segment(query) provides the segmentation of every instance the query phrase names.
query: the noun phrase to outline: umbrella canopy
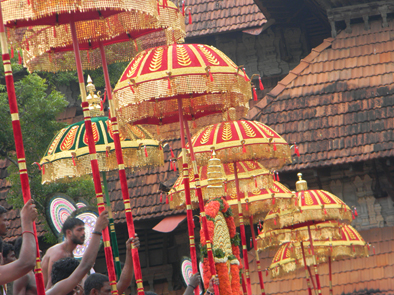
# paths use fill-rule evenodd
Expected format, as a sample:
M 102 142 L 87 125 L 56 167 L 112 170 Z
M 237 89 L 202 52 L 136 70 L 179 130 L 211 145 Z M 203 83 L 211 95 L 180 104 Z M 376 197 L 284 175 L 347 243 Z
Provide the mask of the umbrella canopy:
M 224 163 L 235 162 L 249 160 L 258 160 L 267 168 L 272 168 L 279 169 L 284 165 L 291 162 L 291 151 L 289 146 L 283 138 L 271 128 L 261 122 L 255 121 L 237 120 L 239 121 L 227 121 L 208 126 L 198 131 L 192 138 L 193 147 L 195 152 L 197 165 L 206 165 L 214 149 L 218 157 Z M 182 154 L 180 154 L 177 159 L 182 163 Z
M 109 18 L 121 12 L 134 11 L 138 13 L 144 14 L 148 17 L 152 16 L 157 19 L 156 0 L 138 1 L 110 0 L 93 1 L 77 0 L 7 0 L 2 2 L 3 15 L 5 26 L 11 28 L 18 28 L 31 26 L 56 25 L 68 24 L 72 21 L 100 20 Z
M 263 229 L 258 236 L 258 241 L 257 242 L 259 250 L 264 250 L 270 248 L 275 248 L 280 246 L 281 244 L 293 241 L 305 241 L 309 239 L 308 228 L 306 227 L 301 227 L 293 229 L 281 229 L 265 231 Z M 314 240 L 323 240 L 341 237 L 341 228 L 345 225 L 333 220 L 323 222 L 310 226 L 313 241 Z
M 341 236 L 339 239 L 325 240 L 324 241 L 314 240 L 313 245 L 315 249 L 315 254 L 318 258 L 316 262 L 321 263 L 327 262 L 330 256 L 334 260 L 339 260 L 360 257 L 368 257 L 368 245 L 358 232 L 351 225 L 343 225 L 340 230 Z M 304 267 L 300 242 L 290 242 L 282 245 L 278 250 L 269 268 L 272 278 L 278 278 L 287 275 L 291 272 L 299 268 Z M 306 249 L 311 246 L 310 245 L 309 241 L 304 241 L 305 255 L 307 265 L 309 266 L 313 264 L 313 258 L 311 252 Z
M 81 55 L 83 69 L 95 69 L 103 66 L 100 50 L 100 41 L 104 47 L 108 64 L 129 61 L 140 51 L 156 46 L 171 44 L 175 42 L 184 42 L 185 34 L 184 16 L 172 2 L 168 1 L 168 5 L 161 8 L 158 22 L 142 13 L 124 12 L 112 17 L 106 21 L 96 20 L 77 22 L 76 27 L 80 50 L 86 52 Z M 58 26 L 44 26 L 27 30 L 24 35 L 21 44 L 23 49 L 24 65 L 30 71 L 48 71 L 53 72 L 76 69 L 70 25 L 66 24 Z
M 177 44 L 179 45 L 162 46 L 143 51 L 137 55 L 125 70 L 114 90 L 114 96 L 120 124 L 148 124 L 161 125 L 178 122 L 179 118 L 177 98 L 182 98 L 183 105 L 182 109 L 185 120 L 189 121 L 213 114 L 221 113 L 231 107 L 241 110 L 245 114 L 248 109 L 248 102 L 251 97 L 251 85 L 249 80 L 240 68 L 235 65 L 225 54 L 212 46 L 197 44 Z
M 207 200 L 222 196 L 227 196 L 227 198 L 237 197 L 234 195 L 235 189 L 234 170 L 234 166 L 232 163 L 228 164 L 221 164 L 219 159 L 211 159 L 209 164 L 219 171 L 210 171 L 210 166 L 199 167 L 200 183 L 202 189 L 204 200 Z M 272 187 L 273 183 L 273 178 L 269 171 L 263 167 L 259 162 L 252 161 L 239 162 L 237 167 L 241 188 L 246 192 L 253 190 L 255 186 L 262 187 Z M 185 195 L 184 178 L 182 174 L 176 181 L 169 193 L 170 197 L 170 207 L 174 209 L 185 208 Z M 196 188 L 196 186 L 193 169 L 189 169 L 192 208 L 198 208 L 198 199 L 194 192 Z M 213 173 L 220 173 L 219 179 L 220 185 L 215 189 L 211 182 L 214 176 Z
M 43 167 L 42 172 L 42 183 L 50 182 L 67 177 L 79 177 L 91 173 L 90 161 L 88 143 L 84 122 L 80 121 L 60 130 L 53 139 L 40 163 Z M 164 160 L 163 152 L 160 143 L 152 138 L 152 135 L 143 128 L 139 126 L 132 126 L 128 130 L 128 137 L 133 139 L 126 139 L 124 135 L 121 135 L 122 152 L 125 157 L 125 168 L 133 168 L 150 165 L 162 165 Z M 92 120 L 92 126 L 97 153 L 97 157 L 100 171 L 108 171 L 118 169 L 113 138 L 112 124 L 107 117 L 94 117 Z
M 301 190 L 296 193 L 296 200 L 293 208 L 284 209 L 276 208 L 270 211 L 265 218 L 263 227 L 265 231 L 276 229 L 291 228 L 291 229 L 315 224 L 329 220 L 338 220 L 347 223 L 351 223 L 353 219 L 351 209 L 340 199 L 334 195 L 324 190 Z M 300 182 L 306 186 L 306 182 L 301 179 L 301 174 L 299 173 L 300 180 L 296 183 L 298 189 L 299 188 Z
M 250 191 L 244 192 L 241 196 L 241 203 L 243 214 L 245 224 L 249 224 L 249 217 L 253 215 L 253 222 L 257 224 L 260 220 L 264 220 L 265 214 L 273 208 L 290 206 L 294 201 L 295 195 L 284 185 L 277 181 L 273 181 L 273 185 L 269 188 L 263 189 L 254 186 Z M 227 195 L 227 200 L 233 211 L 236 224 L 239 224 L 238 215 L 238 203 L 236 189 L 232 188 Z

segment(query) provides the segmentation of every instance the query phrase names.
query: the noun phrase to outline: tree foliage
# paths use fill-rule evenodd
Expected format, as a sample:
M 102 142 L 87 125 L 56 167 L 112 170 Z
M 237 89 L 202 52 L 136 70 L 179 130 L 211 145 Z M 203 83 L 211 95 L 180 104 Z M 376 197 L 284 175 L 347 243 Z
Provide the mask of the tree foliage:
M 54 242 L 54 237 L 50 231 L 45 219 L 47 199 L 55 193 L 64 193 L 75 199 L 82 197 L 89 200 L 94 196 L 94 187 L 91 179 L 79 179 L 75 181 L 64 183 L 41 184 L 41 173 L 36 165 L 31 165 L 35 162 L 39 162 L 57 131 L 64 127 L 66 124 L 56 121 L 57 115 L 64 110 L 68 103 L 60 92 L 56 91 L 54 85 L 49 89 L 47 81 L 36 74 L 27 74 L 21 79 L 15 82 L 15 86 L 23 137 L 32 198 L 36 201 L 39 212 L 40 220 L 48 231 L 46 237 L 48 242 Z M 8 168 L 9 180 L 11 184 L 10 190 L 7 196 L 7 202 L 14 207 L 19 208 L 23 207 L 23 201 L 17 164 L 14 141 L 8 103 L 8 96 L 4 85 L 0 85 L 0 119 L 2 123 L 0 126 L 0 157 L 9 159 L 13 163 Z

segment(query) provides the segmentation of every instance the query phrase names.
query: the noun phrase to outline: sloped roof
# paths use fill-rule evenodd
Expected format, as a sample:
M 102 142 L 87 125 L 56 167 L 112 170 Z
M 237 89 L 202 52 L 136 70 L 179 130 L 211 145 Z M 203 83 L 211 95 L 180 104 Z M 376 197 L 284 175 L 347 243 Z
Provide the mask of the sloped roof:
M 3 239 L 6 241 L 13 240 L 20 236 L 22 232 L 21 230 L 20 215 L 20 209 L 13 209 L 11 205 L 8 204 L 6 200 L 7 194 L 11 186 L 9 182 L 5 179 L 8 175 L 6 168 L 11 164 L 8 160 L 4 159 L 0 159 L 0 205 L 4 207 L 4 208 L 8 210 L 7 215 L 8 220 L 9 224 L 6 237 Z M 38 220 L 37 223 L 37 230 L 38 236 L 42 236 L 44 233 L 43 227 Z
M 376 228 L 359 232 L 366 242 L 370 242 L 375 248 L 375 253 L 370 248 L 370 257 L 366 258 L 349 259 L 340 261 L 333 261 L 332 266 L 333 294 L 358 294 L 362 295 L 373 294 L 394 294 L 394 227 L 386 227 L 382 228 Z M 307 294 L 307 286 L 305 278 L 305 270 L 301 269 L 285 277 L 273 280 L 268 276 L 264 276 L 265 289 L 267 294 L 278 295 Z M 251 271 L 252 289 L 252 294 L 259 294 L 258 275 L 256 268 L 255 257 L 255 250 L 249 251 L 249 262 Z M 328 278 L 328 262 L 318 266 L 318 270 L 322 287 L 322 294 L 328 294 L 329 279 Z M 264 251 L 260 253 L 261 268 L 266 269 L 271 263 L 276 251 Z
M 388 27 L 382 28 L 382 21 L 373 21 L 369 30 L 364 30 L 364 24 L 352 24 L 352 33 L 341 32 L 335 39 L 329 38 L 317 47 L 249 112 L 249 118 L 261 121 L 273 128 L 290 143 L 297 142 L 301 156 L 291 165 L 284 168 L 286 170 L 294 170 L 361 161 L 394 155 L 394 122 L 393 118 L 394 68 L 394 42 L 391 37 L 394 32 L 394 21 L 390 21 Z
M 186 2 L 187 8 L 185 20 L 186 22 L 187 38 L 198 37 L 215 34 L 242 30 L 255 27 L 262 26 L 266 21 L 265 17 L 253 0 L 227 0 L 223 1 L 209 0 L 187 0 Z M 189 12 L 188 8 L 191 8 L 192 18 L 192 25 L 188 24 L 188 18 Z

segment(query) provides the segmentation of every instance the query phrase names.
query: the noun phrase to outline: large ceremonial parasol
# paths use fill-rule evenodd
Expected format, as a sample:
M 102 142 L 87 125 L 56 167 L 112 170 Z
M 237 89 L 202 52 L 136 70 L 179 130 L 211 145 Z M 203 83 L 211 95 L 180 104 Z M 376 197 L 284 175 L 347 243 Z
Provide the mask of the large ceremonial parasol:
M 234 167 L 233 163 L 225 164 L 221 164 L 220 160 L 214 158 L 210 161 L 218 160 L 215 166 L 221 173 L 221 185 L 215 190 L 211 187 L 212 172 L 209 171 L 209 167 L 207 166 L 198 167 L 200 186 L 202 190 L 204 200 L 206 201 L 217 197 L 218 196 L 224 196 L 228 199 L 236 197 L 236 185 L 234 175 Z M 258 187 L 271 187 L 273 181 L 271 173 L 259 163 L 255 161 L 244 161 L 239 163 L 238 167 L 238 176 L 241 188 L 246 194 Z M 169 192 L 168 193 L 170 200 L 170 208 L 175 209 L 182 209 L 186 207 L 185 191 L 184 176 L 180 175 Z M 199 202 L 196 191 L 196 179 L 194 178 L 192 168 L 189 168 L 189 181 L 191 193 L 191 201 L 192 209 L 197 209 L 199 205 Z
M 226 121 L 205 127 L 196 133 L 191 140 L 193 147 L 196 151 L 196 155 L 197 163 L 205 166 L 213 151 L 215 151 L 217 157 L 224 163 L 233 163 L 237 169 L 234 169 L 234 175 L 236 186 L 239 211 L 238 211 L 245 268 L 246 270 L 246 279 L 249 293 L 251 293 L 251 287 L 249 273 L 249 265 L 247 257 L 246 239 L 241 201 L 241 194 L 238 179 L 238 161 L 255 160 L 261 162 L 266 168 L 279 169 L 284 165 L 291 162 L 291 152 L 290 147 L 284 139 L 272 129 L 261 122 L 241 120 L 234 120 L 234 116 L 230 113 Z M 262 291 L 264 289 L 262 279 L 260 283 Z M 182 163 L 181 154 L 177 159 Z
M 225 54 L 213 47 L 199 44 L 188 44 L 184 45 L 174 45 L 158 47 L 139 53 L 129 65 L 120 79 L 114 91 L 117 111 L 121 125 L 130 124 L 146 124 L 161 125 L 179 122 L 182 148 L 186 154 L 184 127 L 189 141 L 190 137 L 189 128 L 187 121 L 201 118 L 213 114 L 217 114 L 227 110 L 231 107 L 237 108 L 242 114 L 246 113 L 251 95 L 250 82 L 243 70 L 237 67 Z M 193 272 L 198 272 L 194 242 L 193 219 L 190 204 L 190 193 L 188 177 L 188 166 L 186 162 L 183 169 L 185 180 L 189 237 L 193 267 Z M 194 162 L 194 175 L 197 180 L 197 191 L 205 236 L 209 238 L 202 195 L 199 184 L 197 167 Z M 211 246 L 211 242 L 207 240 L 209 261 L 211 273 L 216 274 Z M 191 156 L 194 161 L 194 153 L 192 148 Z
M 85 126 L 82 122 L 77 122 L 66 127 L 59 131 L 55 136 L 53 141 L 49 144 L 48 148 L 40 162 L 42 174 L 42 181 L 43 183 L 76 177 L 80 177 L 91 173 L 91 168 L 89 164 L 89 158 L 88 141 Z M 90 106 L 91 112 L 98 116 L 91 118 L 99 168 L 101 173 L 104 189 L 106 201 L 109 213 L 109 225 L 115 263 L 115 270 L 119 279 L 121 268 L 114 224 L 109 196 L 107 187 L 106 172 L 118 169 L 115 152 L 116 153 L 114 145 L 114 135 L 112 123 L 107 117 L 103 117 L 104 112 L 96 109 L 99 105 L 98 97 L 94 92 L 95 88 L 89 76 L 89 83 L 87 87 L 90 93 L 88 99 L 91 104 Z M 123 131 L 131 139 L 127 139 L 121 134 L 121 140 L 122 152 L 125 156 L 125 168 L 130 170 L 144 166 L 158 166 L 163 164 L 163 152 L 160 143 L 152 138 L 151 134 L 143 128 L 139 126 L 132 126 L 129 128 L 124 128 Z
M 60 0 L 55 1 L 27 0 L 8 0 L 3 2 L 6 17 L 5 22 L 8 27 L 17 29 L 22 27 L 39 26 L 51 26 L 55 27 L 59 25 L 70 24 L 70 30 L 78 75 L 86 128 L 88 139 L 89 152 L 91 156 L 92 173 L 94 182 L 98 205 L 98 209 L 100 213 L 105 209 L 95 148 L 89 110 L 84 87 L 84 81 L 76 27 L 76 22 L 83 21 L 88 21 L 97 22 L 98 26 L 94 32 L 101 33 L 100 26 L 117 18 L 118 14 L 126 12 L 132 12 L 136 14 L 143 14 L 146 18 L 157 19 L 157 10 L 156 1 L 152 0 L 144 1 L 107 1 L 107 0 L 96 2 Z M 126 178 L 117 127 L 116 117 L 111 114 L 111 121 L 113 122 L 114 140 L 116 148 L 122 192 L 125 206 L 127 224 L 130 238 L 135 235 L 135 231 L 131 211 Z M 115 274 L 113 270 L 112 257 L 112 250 L 109 243 L 109 234 L 108 229 L 104 229 L 103 234 L 105 255 L 107 260 L 107 265 L 112 291 L 117 295 Z M 138 294 L 143 295 L 142 276 L 137 249 L 132 248 L 133 261 L 136 280 L 137 284 Z M 104 71 L 106 84 L 110 86 L 108 72 Z M 112 98 L 110 88 L 107 86 L 108 94 L 110 100 Z M 106 60 L 103 58 L 103 67 L 106 68 Z M 145 30 L 144 26 L 138 29 Z M 14 137 L 20 138 L 20 134 Z M 103 54 L 103 46 L 101 46 Z
M 318 264 L 328 262 L 329 264 L 329 280 L 330 294 L 332 295 L 332 279 L 331 262 L 346 259 L 360 257 L 368 257 L 369 246 L 355 229 L 349 225 L 343 225 L 340 229 L 340 237 L 336 238 L 319 240 L 314 240 L 313 245 L 315 254 L 318 259 Z M 302 242 L 289 242 L 282 245 L 278 251 L 270 267 L 271 276 L 274 278 L 284 276 L 302 266 L 311 266 L 314 262 L 314 258 L 312 254 L 310 241 L 306 241 Z M 278 255 L 278 253 L 282 253 L 282 255 Z M 286 260 L 282 258 L 286 256 Z
M 299 180 L 296 182 L 297 194 L 294 208 L 290 208 L 283 210 L 280 208 L 272 209 L 267 215 L 264 221 L 263 227 L 266 232 L 275 229 L 292 229 L 307 226 L 308 230 L 309 238 L 311 242 L 311 247 L 312 255 L 314 256 L 313 240 L 310 228 L 311 225 L 330 220 L 336 220 L 346 223 L 350 223 L 354 217 L 351 210 L 344 202 L 334 195 L 328 192 L 321 190 L 309 190 L 306 181 L 302 179 L 302 174 L 298 173 Z M 320 281 L 317 271 L 317 267 L 315 262 L 314 266 L 317 288 L 321 294 Z

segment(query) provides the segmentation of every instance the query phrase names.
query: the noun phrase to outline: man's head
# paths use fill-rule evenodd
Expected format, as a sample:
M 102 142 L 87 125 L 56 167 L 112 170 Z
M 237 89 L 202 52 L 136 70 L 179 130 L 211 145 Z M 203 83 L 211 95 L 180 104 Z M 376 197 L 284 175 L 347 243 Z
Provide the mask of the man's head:
M 53 264 L 52 269 L 51 276 L 53 286 L 54 285 L 58 282 L 69 277 L 79 265 L 79 261 L 76 259 L 72 257 L 66 257 L 68 258 L 64 258 L 57 261 Z
M 109 283 L 109 278 L 106 276 L 102 274 L 96 273 L 89 275 L 84 284 L 84 294 L 87 295 L 110 295 L 111 293 L 111 287 Z
M 69 217 L 64 223 L 62 228 L 62 232 L 66 240 L 71 240 L 74 244 L 81 245 L 84 243 L 85 237 L 85 229 L 84 222 L 81 220 L 77 218 Z
M 12 262 L 16 260 L 15 252 L 14 247 L 12 244 L 8 243 L 3 243 L 3 254 L 4 264 L 7 264 Z
M 7 210 L 2 206 L 0 206 L 0 236 L 2 236 L 6 235 L 9 224 L 7 216 Z

